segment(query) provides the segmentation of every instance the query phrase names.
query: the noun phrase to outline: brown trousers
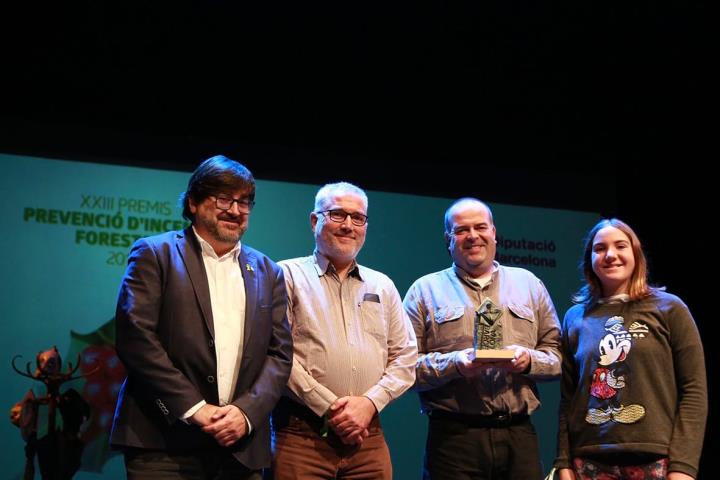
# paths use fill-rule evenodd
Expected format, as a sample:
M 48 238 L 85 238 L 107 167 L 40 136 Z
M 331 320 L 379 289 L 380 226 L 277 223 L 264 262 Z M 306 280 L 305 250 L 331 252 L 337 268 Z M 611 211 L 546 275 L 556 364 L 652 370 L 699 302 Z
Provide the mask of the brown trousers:
M 389 452 L 378 417 L 374 418 L 368 429 L 369 435 L 361 445 L 345 445 L 331 430 L 323 436 L 323 420 L 314 415 L 298 415 L 292 414 L 280 415 L 276 413 L 272 416 L 275 429 L 274 438 L 273 473 L 275 480 L 317 479 L 392 480 L 392 466 Z

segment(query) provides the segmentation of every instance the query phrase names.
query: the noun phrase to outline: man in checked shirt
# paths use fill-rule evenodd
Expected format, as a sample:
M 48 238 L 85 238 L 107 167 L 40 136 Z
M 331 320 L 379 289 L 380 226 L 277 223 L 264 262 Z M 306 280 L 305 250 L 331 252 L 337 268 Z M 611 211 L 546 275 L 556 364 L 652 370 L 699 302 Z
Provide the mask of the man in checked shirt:
M 309 221 L 315 238 L 315 250 L 311 256 L 278 262 L 284 270 L 288 297 L 288 315 L 294 340 L 294 359 L 287 392 L 272 415 L 275 430 L 274 473 L 276 479 L 324 479 L 347 478 L 392 479 L 392 467 L 388 448 L 380 425 L 378 412 L 414 384 L 417 352 L 415 337 L 396 287 L 386 275 L 358 264 L 355 260 L 364 243 L 368 226 L 367 197 L 363 190 L 349 183 L 327 184 L 318 191 Z

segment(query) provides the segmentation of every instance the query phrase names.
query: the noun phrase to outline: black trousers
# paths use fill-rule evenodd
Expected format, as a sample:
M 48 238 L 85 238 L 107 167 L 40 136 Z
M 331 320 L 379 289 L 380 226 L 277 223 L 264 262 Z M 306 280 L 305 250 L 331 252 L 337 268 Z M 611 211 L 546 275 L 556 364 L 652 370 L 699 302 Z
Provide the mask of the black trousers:
M 255 480 L 262 480 L 262 472 L 247 469 L 234 458 L 228 449 L 219 448 L 182 453 L 170 453 L 160 450 L 128 449 L 124 452 L 127 475 L 128 480 Z
M 493 417 L 470 416 L 436 411 L 430 415 L 423 476 L 424 480 L 541 480 L 543 476 L 536 432 L 528 416 L 513 417 L 500 415 Z

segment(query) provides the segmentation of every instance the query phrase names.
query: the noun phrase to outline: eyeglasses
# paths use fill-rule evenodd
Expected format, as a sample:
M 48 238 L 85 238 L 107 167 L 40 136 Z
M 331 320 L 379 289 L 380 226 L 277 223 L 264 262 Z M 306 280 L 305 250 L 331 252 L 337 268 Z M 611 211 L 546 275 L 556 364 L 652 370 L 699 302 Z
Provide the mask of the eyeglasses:
M 233 203 L 237 203 L 238 211 L 242 213 L 249 213 L 255 205 L 254 201 L 247 198 L 235 199 L 227 196 L 221 195 L 216 195 L 215 198 L 215 203 L 217 208 L 224 211 L 229 211 L 232 207 Z
M 345 211 L 341 209 L 333 209 L 331 210 L 321 211 L 317 213 L 327 214 L 328 218 L 334 222 L 339 223 L 344 223 L 347 217 L 349 216 L 353 225 L 358 226 L 362 226 L 366 224 L 369 217 L 363 214 L 357 212 L 351 213 Z

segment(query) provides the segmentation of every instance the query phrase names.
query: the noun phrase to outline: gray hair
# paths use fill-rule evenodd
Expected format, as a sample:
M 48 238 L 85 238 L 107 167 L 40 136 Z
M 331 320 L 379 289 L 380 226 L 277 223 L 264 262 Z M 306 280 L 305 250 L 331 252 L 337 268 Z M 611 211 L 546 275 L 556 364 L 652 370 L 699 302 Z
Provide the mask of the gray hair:
M 364 205 L 366 211 L 368 206 L 368 198 L 364 191 L 360 188 L 348 182 L 337 182 L 324 185 L 316 194 L 315 201 L 314 211 L 319 212 L 323 210 L 326 201 L 332 197 L 350 194 L 360 197 Z

